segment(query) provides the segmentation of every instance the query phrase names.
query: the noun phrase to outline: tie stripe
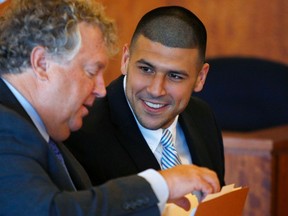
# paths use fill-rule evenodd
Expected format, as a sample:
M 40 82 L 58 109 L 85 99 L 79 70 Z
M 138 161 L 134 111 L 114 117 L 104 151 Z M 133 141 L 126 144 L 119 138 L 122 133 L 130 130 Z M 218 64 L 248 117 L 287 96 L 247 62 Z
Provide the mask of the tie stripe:
M 162 144 L 163 148 L 161 162 L 162 170 L 167 169 L 175 166 L 181 164 L 180 158 L 179 157 L 173 144 L 172 140 L 172 136 L 171 132 L 167 129 L 166 128 L 163 132 L 162 139 L 161 137 L 160 143 Z

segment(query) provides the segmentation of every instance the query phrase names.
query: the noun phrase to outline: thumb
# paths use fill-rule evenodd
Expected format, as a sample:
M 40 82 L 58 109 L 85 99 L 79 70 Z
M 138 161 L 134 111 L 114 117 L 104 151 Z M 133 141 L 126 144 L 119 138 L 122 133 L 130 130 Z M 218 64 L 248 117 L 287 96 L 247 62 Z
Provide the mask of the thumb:
M 176 199 L 171 201 L 171 202 L 187 211 L 189 211 L 189 210 L 191 206 L 190 201 L 185 197 L 181 197 L 183 198 Z

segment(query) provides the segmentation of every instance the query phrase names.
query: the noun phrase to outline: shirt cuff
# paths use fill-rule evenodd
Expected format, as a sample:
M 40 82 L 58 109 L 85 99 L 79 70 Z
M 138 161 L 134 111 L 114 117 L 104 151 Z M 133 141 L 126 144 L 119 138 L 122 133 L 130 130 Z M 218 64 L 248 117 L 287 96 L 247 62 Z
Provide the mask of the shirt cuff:
M 165 205 L 167 202 L 169 194 L 169 191 L 168 186 L 165 180 L 160 173 L 152 169 L 149 169 L 139 173 L 137 175 L 142 177 L 149 182 L 153 190 L 159 201 L 158 204 L 159 209 L 162 214 L 165 206 Z

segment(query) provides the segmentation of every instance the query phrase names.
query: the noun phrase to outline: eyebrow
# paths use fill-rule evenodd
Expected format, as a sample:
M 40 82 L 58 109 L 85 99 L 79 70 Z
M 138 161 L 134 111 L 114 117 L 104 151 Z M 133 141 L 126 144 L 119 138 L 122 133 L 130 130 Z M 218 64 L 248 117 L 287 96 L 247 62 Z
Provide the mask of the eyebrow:
M 169 73 L 180 74 L 187 77 L 190 75 L 185 71 L 183 70 L 168 70 Z M 145 60 L 143 59 L 141 59 L 137 61 L 137 63 L 144 64 L 154 69 L 155 67 L 154 65 L 149 62 L 148 62 Z
M 141 59 L 137 61 L 137 63 L 144 64 L 152 68 L 155 68 L 155 66 L 149 62 L 148 62 L 145 60 L 143 59 Z
M 92 64 L 91 65 L 91 66 L 96 67 L 100 69 L 105 68 L 107 65 L 101 62 L 98 61 Z

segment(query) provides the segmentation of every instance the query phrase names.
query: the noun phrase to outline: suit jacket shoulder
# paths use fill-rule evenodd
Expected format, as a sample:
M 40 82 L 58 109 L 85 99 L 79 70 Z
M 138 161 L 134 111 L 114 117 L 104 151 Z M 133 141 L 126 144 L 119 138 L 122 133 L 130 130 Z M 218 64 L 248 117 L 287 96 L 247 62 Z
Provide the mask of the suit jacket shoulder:
M 202 100 L 198 98 L 192 96 L 186 109 L 180 114 L 179 119 L 180 124 L 185 135 L 186 141 L 191 154 L 192 159 L 194 164 L 212 169 L 217 173 L 221 186 L 225 185 L 224 177 L 225 173 L 224 154 L 224 150 L 221 130 L 218 125 L 213 112 L 208 104 Z
M 90 187 L 78 192 L 74 191 L 67 176 L 64 169 L 38 131 L 31 123 L 14 111 L 0 104 L 0 200 L 1 206 L 0 211 L 0 215 L 77 215 L 122 215 L 130 213 L 141 216 L 148 215 L 159 214 L 159 210 L 157 204 L 158 201 L 149 184 L 143 178 L 136 176 L 131 176 L 111 181 L 97 188 Z
M 89 114 L 84 120 L 83 128 L 73 134 L 66 142 L 66 146 L 70 149 L 86 170 L 94 185 L 101 184 L 110 179 L 139 172 L 149 168 L 160 169 L 158 162 L 148 146 L 137 125 L 126 99 L 123 87 L 123 76 L 121 76 L 109 85 L 107 89 L 107 96 L 96 101 Z M 208 105 L 199 99 L 192 97 L 186 109 L 179 117 L 179 121 L 184 132 L 191 155 L 194 163 L 201 166 L 205 166 L 216 171 L 223 186 L 224 182 L 224 162 L 222 137 L 213 115 Z
M 140 172 L 149 168 L 160 169 L 158 162 L 148 147 L 146 142 L 139 129 L 131 111 L 127 103 L 123 88 L 123 78 L 122 76 L 110 84 L 107 89 L 107 96 L 96 101 L 89 114 L 83 121 L 83 127 L 78 131 L 72 134 L 69 139 L 65 143 L 66 145 L 84 167 L 94 185 L 102 184 L 107 180 Z

